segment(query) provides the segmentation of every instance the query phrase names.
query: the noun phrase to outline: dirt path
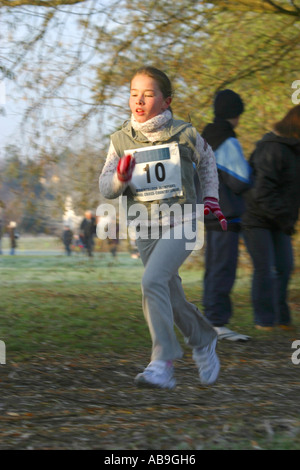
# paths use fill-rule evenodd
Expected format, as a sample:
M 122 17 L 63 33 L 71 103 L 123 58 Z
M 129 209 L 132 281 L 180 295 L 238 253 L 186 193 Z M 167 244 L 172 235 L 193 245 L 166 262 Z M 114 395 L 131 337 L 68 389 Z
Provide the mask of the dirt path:
M 182 360 L 176 363 L 176 376 L 178 384 L 174 391 L 135 388 L 133 378 L 148 362 L 147 353 L 131 353 L 126 357 L 93 355 L 67 358 L 41 356 L 24 363 L 9 363 L 0 366 L 0 449 L 94 449 L 115 450 L 119 449 L 188 450 L 218 448 L 256 448 L 262 440 L 265 448 L 276 446 L 278 435 L 284 438 L 300 445 L 300 415 L 299 408 L 300 386 L 300 367 L 291 363 L 292 341 L 300 336 L 284 333 L 269 337 L 262 337 L 247 343 L 220 343 L 218 349 L 222 367 L 218 382 L 212 387 L 202 387 L 197 380 L 197 372 L 189 351 Z

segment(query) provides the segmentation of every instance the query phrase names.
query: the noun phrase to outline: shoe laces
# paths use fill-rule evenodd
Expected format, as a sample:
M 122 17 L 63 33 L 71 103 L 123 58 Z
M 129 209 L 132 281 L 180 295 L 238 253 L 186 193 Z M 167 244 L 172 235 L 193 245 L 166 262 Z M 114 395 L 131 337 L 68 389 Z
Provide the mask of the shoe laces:
M 156 373 L 161 374 L 165 372 L 173 370 L 172 369 L 172 362 L 170 361 L 155 360 L 150 362 L 146 369 L 147 373 Z
M 203 362 L 209 362 L 214 358 L 215 352 L 216 340 L 213 341 L 213 342 L 206 346 L 201 348 L 197 348 L 195 352 L 196 352 L 196 359 L 202 363 L 203 366 Z

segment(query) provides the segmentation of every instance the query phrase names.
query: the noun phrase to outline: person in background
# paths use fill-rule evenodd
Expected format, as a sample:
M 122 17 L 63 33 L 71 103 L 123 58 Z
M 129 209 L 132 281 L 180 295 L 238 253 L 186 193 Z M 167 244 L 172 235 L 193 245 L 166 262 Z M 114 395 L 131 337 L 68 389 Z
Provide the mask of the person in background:
M 212 148 L 215 154 L 217 164 L 219 180 L 219 202 L 225 217 L 228 223 L 226 232 L 222 231 L 214 217 L 209 216 L 205 218 L 206 238 L 204 287 L 203 301 L 205 314 L 215 328 L 220 339 L 226 339 L 232 341 L 247 341 L 249 337 L 231 330 L 227 326 L 233 314 L 233 308 L 231 298 L 231 291 L 235 282 L 238 259 L 239 242 L 241 230 L 241 217 L 245 209 L 243 194 L 252 186 L 251 169 L 244 156 L 242 148 L 236 136 L 235 130 L 239 123 L 240 117 L 244 111 L 244 105 L 240 96 L 229 88 L 217 94 L 214 101 L 214 121 L 206 126 L 202 132 L 202 136 Z
M 282 119 L 274 125 L 271 132 L 267 132 L 257 144 L 255 149 L 250 158 L 250 163 L 253 169 L 255 185 L 246 195 L 246 205 L 247 209 L 243 217 L 245 242 L 253 262 L 254 268 L 252 283 L 252 298 L 254 313 L 254 322 L 257 329 L 271 331 L 276 324 L 283 329 L 291 329 L 291 314 L 287 299 L 287 293 L 288 285 L 293 268 L 293 253 L 291 240 L 299 214 L 300 198 L 300 104 L 288 111 Z
M 84 244 L 85 248 L 87 251 L 89 257 L 93 256 L 94 241 L 94 237 L 96 233 L 96 222 L 95 218 L 90 210 L 89 210 L 85 212 L 85 216 L 81 223 L 80 228 L 80 236 Z
M 68 225 L 67 224 L 64 228 L 63 233 L 63 241 L 67 255 L 70 256 L 72 252 L 71 247 L 72 242 L 73 238 L 73 233 Z
M 0 220 L 0 256 L 2 253 L 2 244 L 3 228 L 3 223 L 1 217 Z
M 16 222 L 12 221 L 11 220 L 8 226 L 8 232 L 10 240 L 10 255 L 14 255 L 15 254 L 15 250 L 17 246 L 17 244 L 16 240 L 18 237 L 17 233 L 16 232 Z

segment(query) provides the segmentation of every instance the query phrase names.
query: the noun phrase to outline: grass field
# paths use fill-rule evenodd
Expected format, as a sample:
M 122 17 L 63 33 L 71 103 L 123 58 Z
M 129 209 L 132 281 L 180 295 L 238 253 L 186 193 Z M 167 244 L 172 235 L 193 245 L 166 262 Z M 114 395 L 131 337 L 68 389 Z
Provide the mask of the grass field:
M 127 252 L 119 253 L 115 260 L 109 253 L 97 253 L 91 260 L 82 253 L 67 257 L 63 255 L 42 256 L 38 255 L 24 256 L 20 251 L 17 256 L 0 256 L 1 307 L 0 315 L 1 327 L 1 335 L 12 355 L 29 355 L 43 350 L 72 352 L 105 350 L 106 351 L 145 347 L 149 342 L 149 334 L 142 315 L 140 284 L 143 271 L 142 262 L 138 259 L 132 259 Z M 255 335 L 252 319 L 252 311 L 250 299 L 251 271 L 249 260 L 242 255 L 233 294 L 235 309 L 235 313 L 231 326 L 250 335 Z M 187 297 L 201 309 L 203 267 L 200 256 L 196 251 L 192 258 L 188 259 L 180 271 Z M 298 290 L 300 274 L 297 269 L 290 284 L 290 300 L 295 313 L 294 322 L 299 323 L 299 294 Z M 35 244 L 36 249 L 46 249 L 56 241 L 43 239 Z
M 39 236 L 25 235 L 21 235 L 17 242 L 17 252 L 21 253 L 25 250 L 55 251 L 59 250 L 63 250 L 63 246 L 61 241 L 58 237 L 43 235 Z M 10 242 L 9 237 L 5 235 L 2 239 L 2 248 L 5 253 L 8 253 L 10 246 Z
M 133 259 L 126 253 L 120 253 L 115 261 L 109 253 L 96 254 L 92 260 L 81 254 L 68 257 L 62 255 L 42 256 L 1 256 L 0 262 L 1 302 L 0 323 L 1 339 L 5 340 L 10 357 L 24 357 L 44 351 L 51 353 L 79 353 L 83 352 L 114 351 L 121 353 L 127 350 L 150 346 L 149 334 L 142 314 L 140 285 L 143 269 L 140 259 Z M 249 294 L 250 279 L 245 270 L 240 270 L 235 286 L 235 306 L 236 314 L 231 325 L 247 334 L 255 334 L 252 322 Z M 184 284 L 187 297 L 201 309 L 202 283 L 202 269 L 187 261 L 180 271 Z M 291 301 L 296 294 L 297 278 L 291 282 Z
M 146 330 L 140 304 L 140 280 L 142 268 L 139 260 L 132 260 L 127 254 L 119 255 L 118 262 L 113 262 L 110 255 L 104 254 L 91 259 L 80 255 L 71 257 L 57 256 L 26 256 L 4 257 L 0 260 L 1 298 L 1 335 L 5 340 L 8 350 L 14 355 L 28 355 L 47 350 L 51 353 L 72 353 L 106 351 L 128 347 L 135 335 L 140 338 L 140 343 L 133 346 L 138 347 L 145 342 Z M 120 337 L 129 337 L 120 344 Z M 127 335 L 127 331 L 132 331 L 132 337 Z
M 38 358 L 75 357 L 135 357 L 137 352 L 142 357 L 148 357 L 151 347 L 148 329 L 144 320 L 141 305 L 140 281 L 143 273 L 143 268 L 140 259 L 132 259 L 127 252 L 119 253 L 115 260 L 109 253 L 96 253 L 92 260 L 81 253 L 68 257 L 62 255 L 23 255 L 20 250 L 16 256 L 2 255 L 0 259 L 1 306 L 0 313 L 0 340 L 5 341 L 7 366 L 24 364 L 30 371 L 30 365 Z M 251 266 L 246 255 L 242 254 L 233 293 L 235 313 L 230 326 L 235 329 L 249 335 L 258 342 L 258 347 L 263 348 L 263 335 L 254 329 L 252 318 L 252 309 L 250 300 Z M 187 298 L 201 309 L 203 266 L 200 255 L 187 260 L 180 271 Z M 291 415 L 297 424 L 292 438 L 279 430 L 272 438 L 271 442 L 265 443 L 265 438 L 255 440 L 258 446 L 265 446 L 271 448 L 298 448 L 300 436 L 300 419 L 295 402 L 295 415 Z M 300 295 L 299 288 L 300 274 L 298 264 L 290 284 L 290 301 L 297 333 L 295 340 L 300 329 Z M 236 361 L 234 353 L 224 347 L 221 352 L 225 366 L 228 360 L 228 371 Z M 299 370 L 295 365 L 291 372 L 296 376 L 289 379 L 291 384 L 299 384 Z M 239 434 L 241 424 L 235 415 L 231 424 Z M 274 384 L 281 380 L 273 375 L 269 380 L 266 390 Z M 273 339 L 269 337 L 265 339 L 270 347 L 279 338 L 277 332 Z M 196 437 L 197 432 L 192 430 L 193 425 L 186 423 L 188 434 Z M 242 448 L 246 439 L 241 436 L 240 443 L 238 436 L 236 446 Z M 43 239 L 42 249 L 50 249 Z M 252 349 L 254 356 L 258 350 L 254 343 Z M 244 357 L 242 361 L 247 362 L 247 354 L 244 349 Z M 219 445 L 208 441 L 207 447 Z M 35 243 L 35 249 L 40 249 L 41 245 Z M 260 362 L 256 357 L 252 365 Z M 291 335 L 287 344 L 290 349 Z

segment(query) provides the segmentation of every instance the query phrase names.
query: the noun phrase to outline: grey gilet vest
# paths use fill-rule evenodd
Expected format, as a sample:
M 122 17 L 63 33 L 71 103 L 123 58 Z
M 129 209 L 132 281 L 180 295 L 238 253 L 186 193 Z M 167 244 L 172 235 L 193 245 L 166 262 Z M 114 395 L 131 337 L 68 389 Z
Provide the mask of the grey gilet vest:
M 161 132 L 159 141 L 151 142 L 140 132 L 133 129 L 129 120 L 123 124 L 122 129 L 112 134 L 111 139 L 117 153 L 120 158 L 123 156 L 125 150 L 157 145 L 161 145 L 173 142 L 178 143 L 180 152 L 182 184 L 183 195 L 159 201 L 155 201 L 156 204 L 164 203 L 170 206 L 175 203 L 184 204 L 195 204 L 196 198 L 194 183 L 194 171 L 192 157 L 195 152 L 196 140 L 196 129 L 190 124 L 180 120 L 175 120 L 171 119 L 166 126 Z M 123 195 L 127 197 L 127 203 L 129 208 L 135 201 L 132 192 L 129 187 L 124 191 Z M 147 208 L 150 214 L 150 210 L 151 202 L 143 203 Z

